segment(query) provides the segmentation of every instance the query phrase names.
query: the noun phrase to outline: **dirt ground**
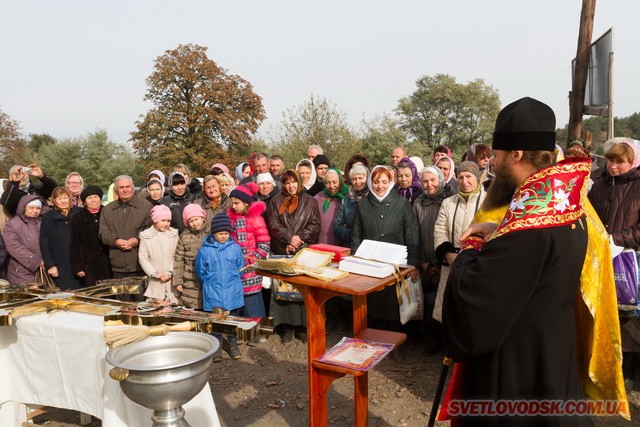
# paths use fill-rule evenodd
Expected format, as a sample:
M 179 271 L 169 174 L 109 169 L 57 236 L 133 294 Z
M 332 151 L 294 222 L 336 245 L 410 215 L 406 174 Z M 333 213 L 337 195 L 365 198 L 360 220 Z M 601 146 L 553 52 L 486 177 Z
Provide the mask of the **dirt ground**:
M 212 364 L 210 384 L 221 425 L 226 427 L 247 426 L 264 427 L 308 425 L 308 399 L 306 345 L 297 340 L 286 345 L 282 344 L 278 336 L 274 334 L 266 343 L 254 348 L 242 345 L 243 358 L 234 362 L 224 353 L 223 362 Z M 422 345 L 415 343 L 404 343 L 404 361 L 397 361 L 388 356 L 369 372 L 369 426 L 374 427 L 401 426 L 426 426 L 441 367 L 441 356 L 424 357 Z M 344 377 L 334 382 L 328 396 L 329 424 L 333 426 L 344 426 L 353 425 L 353 381 L 351 377 Z M 619 417 L 605 417 L 594 419 L 597 426 L 630 426 L 635 424 L 640 417 L 640 393 L 634 390 L 630 395 L 633 422 L 628 422 Z M 69 423 L 79 423 L 78 414 L 71 411 L 56 411 L 35 420 L 40 424 L 54 426 L 53 420 Z M 328 347 L 336 343 L 342 335 L 332 334 L 327 336 Z M 91 427 L 101 426 L 100 420 L 93 420 Z M 446 426 L 448 421 L 435 425 Z

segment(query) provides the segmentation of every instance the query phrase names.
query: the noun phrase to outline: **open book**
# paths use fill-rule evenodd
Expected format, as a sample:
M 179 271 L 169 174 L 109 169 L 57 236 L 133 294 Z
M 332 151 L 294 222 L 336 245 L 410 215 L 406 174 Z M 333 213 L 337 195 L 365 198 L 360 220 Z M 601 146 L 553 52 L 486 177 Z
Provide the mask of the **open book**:
M 381 278 L 393 274 L 395 270 L 394 264 L 407 264 L 407 246 L 371 240 L 364 240 L 359 247 L 354 256 L 343 258 L 339 264 L 339 269 L 342 270 L 364 275 Z

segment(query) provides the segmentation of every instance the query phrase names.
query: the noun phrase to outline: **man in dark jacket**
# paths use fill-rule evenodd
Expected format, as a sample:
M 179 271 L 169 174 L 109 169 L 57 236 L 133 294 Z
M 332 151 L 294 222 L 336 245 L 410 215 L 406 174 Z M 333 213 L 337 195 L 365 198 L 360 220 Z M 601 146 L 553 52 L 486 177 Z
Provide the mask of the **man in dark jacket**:
M 282 185 L 280 177 L 270 172 L 269 165 L 269 158 L 267 154 L 263 152 L 256 152 L 251 155 L 250 161 L 253 169 L 253 174 L 241 180 L 239 184 L 245 184 L 249 182 L 257 183 L 257 176 L 262 173 L 270 173 L 277 187 L 278 191 L 281 191 Z
M 460 368 L 455 382 L 461 386 L 455 409 L 463 402 L 482 401 L 488 405 L 482 414 L 458 411 L 462 425 L 593 425 L 588 416 L 563 416 L 564 404 L 571 401 L 582 401 L 584 397 L 577 365 L 576 325 L 574 312 L 587 245 L 587 228 L 580 194 L 590 171 L 590 162 L 582 161 L 553 164 L 555 141 L 555 115 L 547 105 L 530 98 L 524 98 L 507 106 L 499 113 L 493 138 L 496 177 L 492 185 L 493 197 L 512 202 L 499 226 L 476 225 L 461 236 L 462 248 L 452 266 L 445 296 L 443 312 L 448 351 Z M 528 408 L 492 417 L 500 403 L 524 401 Z M 557 408 L 544 416 L 544 405 L 559 401 Z
M 0 202 L 7 210 L 11 216 L 15 215 L 18 204 L 20 200 L 24 195 L 31 194 L 35 194 L 46 200 L 50 197 L 57 184 L 53 178 L 44 174 L 38 165 L 34 163 L 26 167 L 19 165 L 12 166 L 9 171 L 9 185 L 0 198 Z M 42 184 L 35 184 L 30 181 L 30 176 L 34 176 L 40 180 Z
M 103 208 L 100 218 L 99 236 L 103 243 L 109 246 L 109 256 L 113 273 L 113 278 L 119 278 L 145 276 L 138 260 L 139 233 L 153 224 L 149 215 L 152 207 L 150 202 L 135 195 L 133 182 L 130 176 L 122 175 L 116 178 L 114 182 L 114 189 L 119 199 L 114 201 Z M 133 296 L 133 300 L 142 301 L 144 297 L 140 294 Z M 129 299 L 127 295 L 122 299 Z

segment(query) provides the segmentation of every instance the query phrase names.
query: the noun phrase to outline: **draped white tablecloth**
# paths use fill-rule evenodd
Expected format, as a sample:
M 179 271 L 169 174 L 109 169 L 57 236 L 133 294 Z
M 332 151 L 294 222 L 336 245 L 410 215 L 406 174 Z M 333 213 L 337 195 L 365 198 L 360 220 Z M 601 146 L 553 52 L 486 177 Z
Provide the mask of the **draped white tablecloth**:
M 43 405 L 76 410 L 101 418 L 104 427 L 151 426 L 152 411 L 132 402 L 122 393 L 118 382 L 111 379 L 107 374 L 112 367 L 105 361 L 105 355 L 108 350 L 103 339 L 103 316 L 61 311 L 56 311 L 46 314 L 37 314 L 18 318 L 12 326 L 0 326 L 0 426 L 15 426 L 17 403 Z M 208 383 L 201 392 L 183 407 L 186 412 L 185 418 L 193 426 L 220 426 L 219 421 Z

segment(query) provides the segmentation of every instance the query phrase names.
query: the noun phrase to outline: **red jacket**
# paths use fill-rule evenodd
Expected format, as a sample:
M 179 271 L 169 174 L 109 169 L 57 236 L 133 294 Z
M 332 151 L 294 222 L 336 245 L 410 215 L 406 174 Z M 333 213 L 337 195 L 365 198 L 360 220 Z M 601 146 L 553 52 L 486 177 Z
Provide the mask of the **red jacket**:
M 242 249 L 245 260 L 245 266 L 252 263 L 257 259 L 266 259 L 270 249 L 270 237 L 262 214 L 266 209 L 264 202 L 256 201 L 251 204 L 247 210 L 246 214 L 238 214 L 234 212 L 232 208 L 228 208 L 228 214 L 231 220 L 232 228 L 229 235 L 239 244 Z M 258 276 L 253 269 L 246 270 L 241 277 L 245 295 L 253 294 L 259 292 L 262 286 L 262 276 Z

